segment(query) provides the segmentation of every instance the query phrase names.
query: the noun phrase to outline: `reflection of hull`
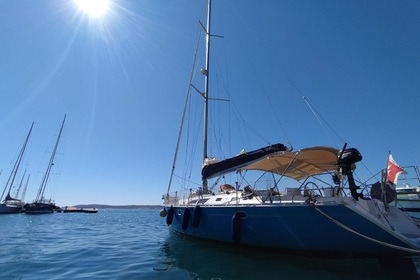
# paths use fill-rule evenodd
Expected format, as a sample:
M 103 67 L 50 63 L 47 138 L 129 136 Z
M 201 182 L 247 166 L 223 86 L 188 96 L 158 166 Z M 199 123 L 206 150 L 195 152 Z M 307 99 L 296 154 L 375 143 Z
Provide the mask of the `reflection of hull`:
M 27 204 L 25 207 L 25 213 L 28 214 L 48 214 L 53 213 L 56 206 L 54 204 L 48 203 L 43 203 L 35 202 L 33 203 Z
M 22 207 L 17 205 L 11 204 L 0 204 L 0 214 L 10 214 L 21 213 L 22 211 Z
M 287 254 L 270 250 L 252 250 L 235 246 L 226 246 L 226 244 L 210 242 L 189 238 L 171 232 L 160 248 L 166 257 L 159 259 L 160 266 L 154 270 L 161 271 L 177 271 L 179 276 L 184 271 L 186 276 L 178 278 L 188 279 L 192 278 L 197 279 L 261 279 L 261 274 L 266 279 L 341 279 L 343 275 L 353 279 L 416 279 L 417 275 L 414 265 L 400 265 L 402 260 L 412 261 L 410 258 L 393 259 L 384 269 L 376 258 L 342 258 L 334 255 L 330 258 L 320 258 L 310 254 Z M 283 277 L 278 277 L 280 270 Z M 394 278 L 393 273 L 399 276 Z M 255 267 L 259 269 L 251 269 Z
M 413 253 L 402 250 L 395 250 L 393 246 L 410 249 L 417 249 L 418 245 L 404 236 L 380 224 L 372 218 L 359 214 L 357 208 L 342 204 L 332 203 L 315 207 L 305 203 L 287 205 L 261 205 L 243 206 L 239 205 L 225 206 L 200 206 L 199 223 L 194 216 L 194 207 L 173 206 L 174 211 L 171 226 L 173 230 L 185 235 L 211 240 L 290 251 L 304 251 L 317 252 L 322 254 L 367 255 L 409 255 Z M 407 220 L 405 215 L 391 206 L 392 213 L 388 218 L 394 215 L 403 220 Z M 398 223 L 397 217 L 393 222 Z M 391 244 L 391 246 L 384 246 L 384 244 Z M 364 201 L 368 203 L 374 203 L 371 201 Z M 365 206 L 370 208 L 370 204 Z M 169 207 L 165 210 L 170 211 Z

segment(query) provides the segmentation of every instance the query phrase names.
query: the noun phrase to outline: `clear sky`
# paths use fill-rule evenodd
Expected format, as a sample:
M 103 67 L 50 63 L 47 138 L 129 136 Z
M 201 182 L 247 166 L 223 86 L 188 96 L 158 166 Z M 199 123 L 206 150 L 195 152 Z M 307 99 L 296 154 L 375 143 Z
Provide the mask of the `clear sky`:
M 89 16 L 72 0 L 6 0 L 0 2 L 0 170 L 0 183 L 4 186 L 31 124 L 35 123 L 19 178 L 26 168 L 31 175 L 26 200 L 34 199 L 65 113 L 67 117 L 52 177 L 52 197 L 59 206 L 84 203 L 123 204 L 161 204 L 161 195 L 166 192 L 198 31 L 198 24 L 205 3 L 199 0 L 113 0 L 105 13 L 97 17 Z M 389 150 L 400 165 L 418 165 L 420 157 L 420 2 L 416 0 L 398 1 L 325 1 L 213 0 L 213 22 L 212 33 L 224 36 L 212 40 L 215 62 L 212 68 L 213 81 L 222 85 L 230 100 L 228 109 L 241 111 L 241 118 L 258 133 L 256 138 L 233 129 L 229 134 L 229 151 L 233 156 L 242 150 L 256 149 L 269 143 L 291 143 L 295 150 L 316 145 L 326 145 L 341 148 L 344 140 L 351 147 L 357 147 L 364 157 L 359 176 L 367 177 L 385 167 Z M 316 118 L 302 97 L 307 99 L 320 116 Z M 210 147 L 210 153 L 216 153 L 218 149 Z M 192 178 L 199 182 L 199 173 Z

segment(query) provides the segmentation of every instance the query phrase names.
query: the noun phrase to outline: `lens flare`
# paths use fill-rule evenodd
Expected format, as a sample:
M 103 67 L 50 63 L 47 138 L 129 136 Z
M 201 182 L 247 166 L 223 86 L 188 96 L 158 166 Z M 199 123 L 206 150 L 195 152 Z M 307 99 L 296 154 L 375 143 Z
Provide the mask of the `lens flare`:
M 80 10 L 87 14 L 88 16 L 93 17 L 100 17 L 106 13 L 109 9 L 110 5 L 110 0 L 74 0 L 75 4 L 76 3 Z

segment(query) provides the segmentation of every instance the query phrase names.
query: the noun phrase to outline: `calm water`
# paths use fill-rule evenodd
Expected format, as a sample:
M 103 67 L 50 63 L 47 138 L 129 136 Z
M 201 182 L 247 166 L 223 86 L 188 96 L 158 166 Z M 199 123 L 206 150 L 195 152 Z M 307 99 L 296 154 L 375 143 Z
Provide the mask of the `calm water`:
M 159 217 L 159 209 L 145 210 L 100 210 L 97 214 L 75 213 L 59 213 L 47 215 L 33 216 L 21 214 L 15 215 L 1 215 L 0 240 L 0 279 L 204 279 L 220 280 L 235 279 L 408 279 L 415 274 L 401 276 L 406 270 L 395 266 L 391 269 L 381 266 L 376 259 L 327 259 L 288 255 L 270 252 L 260 252 L 185 238 L 169 232 L 164 219 Z M 390 270 L 394 275 L 390 276 Z

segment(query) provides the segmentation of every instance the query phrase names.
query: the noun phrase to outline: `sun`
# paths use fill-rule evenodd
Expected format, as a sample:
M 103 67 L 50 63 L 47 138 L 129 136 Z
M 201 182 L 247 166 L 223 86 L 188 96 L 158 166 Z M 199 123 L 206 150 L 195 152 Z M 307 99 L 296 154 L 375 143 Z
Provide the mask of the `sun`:
M 110 5 L 110 0 L 74 0 L 74 1 L 77 5 L 81 11 L 85 12 L 88 16 L 93 17 L 100 17 L 106 13 L 109 9 Z

